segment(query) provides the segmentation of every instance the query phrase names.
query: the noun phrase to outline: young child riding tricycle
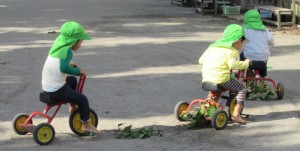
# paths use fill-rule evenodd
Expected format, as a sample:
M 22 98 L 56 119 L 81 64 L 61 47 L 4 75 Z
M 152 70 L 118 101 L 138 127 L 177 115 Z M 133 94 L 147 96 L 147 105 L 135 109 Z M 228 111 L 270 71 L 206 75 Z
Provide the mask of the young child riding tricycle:
M 234 107 L 231 117 L 233 121 L 243 124 L 246 124 L 246 121 L 241 117 L 241 113 L 246 96 L 247 91 L 246 87 L 244 83 L 235 78 L 231 78 L 231 70 L 244 70 L 248 68 L 251 62 L 248 58 L 244 61 L 239 61 L 239 52 L 244 44 L 246 40 L 244 34 L 243 27 L 236 24 L 232 24 L 228 25 L 224 31 L 223 38 L 219 39 L 215 43 L 211 44 L 208 48 L 202 55 L 199 60 L 199 63 L 202 64 L 202 88 L 209 91 L 214 92 L 211 94 L 217 93 L 228 90 L 237 93 L 236 98 L 237 102 Z M 184 105 L 187 107 L 176 107 L 179 109 L 177 112 L 175 107 L 175 116 L 181 115 L 187 113 L 190 108 L 190 105 Z M 218 109 L 221 109 L 217 99 L 209 99 L 212 97 L 207 97 L 204 101 L 200 101 L 200 106 L 210 100 L 217 103 L 210 103 Z M 218 97 L 219 99 L 221 95 L 213 95 Z M 193 101 L 191 104 L 193 105 Z
M 29 116 L 25 114 L 20 114 L 15 117 L 13 121 L 13 126 L 16 133 L 23 135 L 29 132 L 33 133 L 34 140 L 41 145 L 47 145 L 53 141 L 55 134 L 54 128 L 50 124 L 53 119 L 60 108 L 62 104 L 70 103 L 70 107 L 69 111 L 71 112 L 69 124 L 73 132 L 81 136 L 85 135 L 86 132 L 92 133 L 98 136 L 101 133 L 96 128 L 98 121 L 97 115 L 89 106 L 88 98 L 81 92 L 83 87 L 86 75 L 86 71 L 84 68 L 80 68 L 73 62 L 71 62 L 73 56 L 73 52 L 77 51 L 81 46 L 83 40 L 91 40 L 91 37 L 85 33 L 84 28 L 79 23 L 72 21 L 68 21 L 62 25 L 60 34 L 56 39 L 48 54 L 42 73 L 42 88 L 43 92 L 40 93 L 40 100 L 47 104 L 43 113 L 39 112 L 34 112 Z M 42 123 L 36 126 L 32 124 L 32 118 L 37 115 L 38 115 L 48 119 L 47 123 Z M 48 111 L 53 107 L 57 107 L 53 115 L 47 115 Z M 75 76 L 81 76 L 78 84 Z

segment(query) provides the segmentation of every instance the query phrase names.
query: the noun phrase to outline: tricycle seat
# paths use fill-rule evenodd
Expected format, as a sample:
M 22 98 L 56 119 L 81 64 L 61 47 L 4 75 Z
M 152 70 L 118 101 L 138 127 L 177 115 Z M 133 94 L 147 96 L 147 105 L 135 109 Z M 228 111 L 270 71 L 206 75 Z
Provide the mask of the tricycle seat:
M 46 103 L 48 105 L 52 105 L 60 102 L 60 101 L 52 99 L 46 92 L 40 92 L 39 98 L 41 102 Z
M 222 90 L 222 87 L 217 84 L 210 82 L 203 82 L 202 85 L 202 89 L 206 91 L 219 92 Z

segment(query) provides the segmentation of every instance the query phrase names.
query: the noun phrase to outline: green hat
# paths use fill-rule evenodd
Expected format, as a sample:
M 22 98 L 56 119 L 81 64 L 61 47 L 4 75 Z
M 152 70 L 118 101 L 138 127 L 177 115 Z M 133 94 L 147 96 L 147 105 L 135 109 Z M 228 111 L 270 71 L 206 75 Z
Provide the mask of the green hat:
M 243 27 L 246 28 L 257 30 L 266 30 L 266 28 L 263 24 L 261 20 L 261 18 L 260 14 L 257 10 L 251 9 L 253 10 L 248 10 L 245 14 L 244 19 L 244 23 Z
M 223 34 L 223 38 L 222 38 L 218 40 L 214 43 L 209 46 L 210 47 L 222 47 L 231 48 L 233 43 L 237 41 L 243 36 L 244 36 L 244 32 L 243 27 L 237 24 L 229 24 L 225 29 Z
M 70 48 L 71 47 L 79 40 L 91 40 L 91 37 L 87 34 L 85 33 L 84 28 L 78 23 L 73 21 L 69 21 L 65 23 L 64 23 L 61 28 L 61 32 L 54 42 L 54 43 L 49 52 L 49 55 L 56 58 L 64 59 L 67 57 L 67 53 Z

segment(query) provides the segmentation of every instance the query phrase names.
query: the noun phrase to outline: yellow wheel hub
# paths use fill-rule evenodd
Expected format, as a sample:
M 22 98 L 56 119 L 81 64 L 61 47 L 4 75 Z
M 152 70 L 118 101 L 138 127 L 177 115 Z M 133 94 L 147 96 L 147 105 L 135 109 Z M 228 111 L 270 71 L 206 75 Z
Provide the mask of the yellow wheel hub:
M 81 130 L 82 122 L 80 118 L 80 114 L 78 113 L 74 116 L 73 121 L 74 128 L 77 129 L 75 130 L 81 133 L 83 133 L 85 132 Z M 95 126 L 95 116 L 91 113 L 90 112 L 89 118 L 90 118 L 89 120 L 90 124 Z
M 226 118 L 227 118 L 226 114 L 222 113 L 219 113 L 216 118 L 216 125 L 219 127 L 223 127 L 226 123 Z
M 184 110 L 185 111 L 188 107 L 188 105 L 184 104 L 182 104 L 179 108 L 178 112 L 179 114 L 180 116 Z
M 16 124 L 15 126 L 18 131 L 22 132 L 26 132 L 26 131 L 22 126 L 21 128 L 20 124 L 24 124 L 26 122 L 27 118 L 28 117 L 21 117 L 16 121 L 15 125 Z
M 231 116 L 232 115 L 234 111 L 234 109 L 236 105 L 236 99 L 235 98 L 231 100 L 230 106 L 229 110 Z
M 53 135 L 53 133 L 50 127 L 45 126 L 43 127 L 42 127 L 38 130 L 37 135 L 38 140 L 44 143 L 45 143 L 51 140 L 51 139 Z

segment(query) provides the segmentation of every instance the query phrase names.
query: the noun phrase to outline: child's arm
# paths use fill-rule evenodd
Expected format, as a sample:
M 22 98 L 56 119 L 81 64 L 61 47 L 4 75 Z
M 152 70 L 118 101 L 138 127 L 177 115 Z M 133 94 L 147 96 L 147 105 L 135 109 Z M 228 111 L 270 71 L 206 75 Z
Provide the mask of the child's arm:
M 267 35 L 268 45 L 273 46 L 274 46 L 274 39 L 272 35 L 267 28 L 266 31 Z
M 239 58 L 239 53 L 237 52 L 235 52 L 233 53 L 229 56 L 227 64 L 228 64 L 229 69 L 236 70 L 244 70 L 248 68 L 249 66 L 249 62 L 251 61 L 247 59 L 244 61 L 240 61 Z
M 65 59 L 61 59 L 60 62 L 60 68 L 61 72 L 72 75 L 78 76 L 80 74 L 80 70 L 81 69 L 70 66 L 70 64 L 72 57 L 72 51 L 70 50 L 68 50 L 68 53 L 66 58 Z

